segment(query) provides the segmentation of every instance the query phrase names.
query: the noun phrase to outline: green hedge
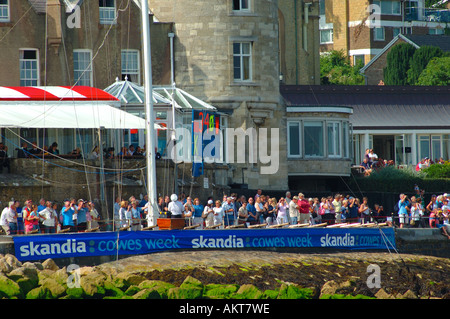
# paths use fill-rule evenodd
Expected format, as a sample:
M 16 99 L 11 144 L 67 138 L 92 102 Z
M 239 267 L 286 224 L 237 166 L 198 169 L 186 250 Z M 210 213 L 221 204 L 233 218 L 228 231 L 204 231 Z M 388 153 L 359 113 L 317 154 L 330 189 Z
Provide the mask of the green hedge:
M 353 189 L 360 189 L 364 191 L 402 193 L 409 193 L 414 191 L 415 184 L 428 193 L 432 192 L 437 194 L 441 193 L 450 192 L 450 164 L 433 164 L 430 167 L 419 172 L 411 169 L 398 169 L 394 167 L 387 167 L 374 171 L 369 177 L 357 177 L 350 179 L 350 187 Z

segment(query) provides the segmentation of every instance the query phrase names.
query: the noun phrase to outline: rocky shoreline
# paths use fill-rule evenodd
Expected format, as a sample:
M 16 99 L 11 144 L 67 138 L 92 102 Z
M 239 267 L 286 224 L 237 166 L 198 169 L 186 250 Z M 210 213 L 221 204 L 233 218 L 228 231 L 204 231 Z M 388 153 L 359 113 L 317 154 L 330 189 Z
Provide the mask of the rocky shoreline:
M 51 259 L 40 262 L 20 262 L 12 255 L 0 255 L 0 297 L 6 299 L 335 299 L 339 298 L 348 299 L 372 298 L 377 299 L 450 299 L 450 284 L 448 272 L 450 261 L 445 258 L 416 255 L 359 252 L 318 254 L 288 253 L 268 251 L 243 251 L 219 250 L 217 251 L 187 251 L 169 252 L 135 256 L 91 267 L 78 267 L 73 265 L 61 268 Z M 379 271 L 379 286 L 375 287 L 370 286 L 372 272 L 369 266 L 375 264 Z

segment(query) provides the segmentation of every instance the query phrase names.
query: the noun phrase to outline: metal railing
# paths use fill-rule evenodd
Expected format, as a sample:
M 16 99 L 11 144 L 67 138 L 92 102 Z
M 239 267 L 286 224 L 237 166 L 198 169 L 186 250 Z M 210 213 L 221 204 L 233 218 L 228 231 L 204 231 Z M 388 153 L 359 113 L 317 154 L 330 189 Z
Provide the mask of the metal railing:
M 450 10 L 446 9 L 425 8 L 409 7 L 405 7 L 405 21 L 419 21 L 438 22 L 442 22 L 446 23 L 450 22 Z

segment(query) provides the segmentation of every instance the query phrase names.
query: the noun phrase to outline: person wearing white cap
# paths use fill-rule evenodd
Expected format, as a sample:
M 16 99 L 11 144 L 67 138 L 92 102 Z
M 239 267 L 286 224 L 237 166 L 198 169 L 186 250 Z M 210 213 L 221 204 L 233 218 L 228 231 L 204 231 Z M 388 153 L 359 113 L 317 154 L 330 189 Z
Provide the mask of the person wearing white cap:
M 212 227 L 214 224 L 214 215 L 213 204 L 214 204 L 213 200 L 209 199 L 203 211 L 202 217 L 205 219 L 205 225 L 208 229 L 208 227 Z
M 183 216 L 183 207 L 182 203 L 178 201 L 178 197 L 176 194 L 172 194 L 170 198 L 172 200 L 171 201 L 168 206 L 168 212 L 169 210 L 171 214 L 171 218 L 182 218 Z

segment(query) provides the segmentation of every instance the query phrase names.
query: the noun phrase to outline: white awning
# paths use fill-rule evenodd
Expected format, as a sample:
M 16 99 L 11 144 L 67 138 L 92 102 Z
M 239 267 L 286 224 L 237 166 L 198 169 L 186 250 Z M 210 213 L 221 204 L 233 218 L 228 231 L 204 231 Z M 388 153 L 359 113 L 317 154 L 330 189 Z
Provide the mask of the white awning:
M 18 128 L 79 128 L 83 129 L 90 128 L 121 129 L 146 129 L 146 121 L 141 118 L 127 112 L 120 110 L 120 100 L 108 93 L 96 88 L 83 86 L 68 87 L 64 86 L 48 86 L 46 87 L 0 87 L 0 127 Z M 155 123 L 155 129 L 167 129 Z
M 81 128 L 79 129 L 92 128 L 119 129 L 145 129 L 146 125 L 145 120 L 132 114 L 126 112 L 105 103 L 106 101 L 85 103 L 75 102 L 68 103 L 60 102 L 53 103 L 49 102 L 44 104 L 39 102 L 4 102 L 0 103 L 0 127 L 7 127 L 12 128 L 16 127 L 23 128 Z M 155 129 L 166 129 L 159 125 L 155 124 Z

